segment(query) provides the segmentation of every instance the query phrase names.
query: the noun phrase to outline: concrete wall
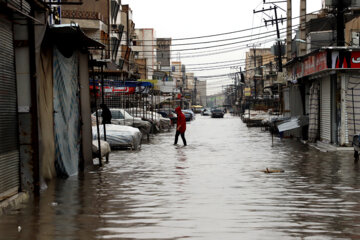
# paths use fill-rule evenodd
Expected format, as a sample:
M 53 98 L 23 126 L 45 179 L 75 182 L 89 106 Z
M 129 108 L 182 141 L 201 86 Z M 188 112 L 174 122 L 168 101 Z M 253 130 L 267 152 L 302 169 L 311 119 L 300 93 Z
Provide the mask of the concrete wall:
M 155 48 L 156 44 L 156 40 L 155 33 L 154 29 L 135 29 L 135 34 L 137 38 L 137 45 L 133 46 L 133 50 L 139 52 L 138 57 L 140 59 L 146 59 L 147 73 L 147 79 L 152 79 L 153 73 L 153 69 L 157 68 L 156 67 Z
M 171 55 L 170 49 L 171 43 L 171 38 L 157 38 L 157 62 L 161 64 L 159 65 L 162 67 L 170 67 Z
M 76 11 L 75 15 L 71 18 L 78 19 L 84 19 L 89 18 L 92 14 L 89 13 L 93 12 L 100 13 L 99 19 L 105 23 L 105 24 L 109 24 L 109 17 L 110 11 L 109 13 L 110 0 L 86 0 L 85 4 L 79 5 L 67 5 L 65 4 L 61 6 L 61 10 L 64 11 L 71 10 Z M 66 2 L 78 2 L 78 0 L 69 0 Z
M 197 81 L 197 87 L 196 85 L 197 93 L 197 103 L 201 105 L 206 106 L 207 102 L 207 88 L 206 81 Z
M 81 125 L 82 131 L 82 145 L 83 157 L 85 166 L 93 166 L 92 157 L 92 128 L 91 115 L 90 98 L 89 77 L 88 58 L 88 54 L 80 53 L 79 56 L 79 74 L 80 92 L 80 96 L 82 127 Z
M 20 162 L 21 180 L 21 186 L 24 191 L 31 192 L 34 190 L 33 172 L 34 160 L 32 155 L 33 151 L 32 127 L 34 123 L 30 111 L 31 107 L 31 96 L 30 71 L 30 48 L 28 44 L 23 46 L 15 47 L 15 62 L 17 86 L 18 115 L 19 125 Z M 25 21 L 18 20 L 18 23 L 22 23 L 22 25 L 18 24 L 14 24 L 14 42 L 28 41 L 28 29 Z

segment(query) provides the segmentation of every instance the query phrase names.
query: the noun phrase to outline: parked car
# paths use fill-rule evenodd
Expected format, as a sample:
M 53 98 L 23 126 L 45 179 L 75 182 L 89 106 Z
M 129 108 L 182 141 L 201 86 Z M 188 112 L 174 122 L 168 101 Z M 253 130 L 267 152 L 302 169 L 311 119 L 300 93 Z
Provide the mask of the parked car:
M 219 109 L 213 109 L 211 112 L 211 117 L 214 118 L 222 118 L 224 117 L 224 113 L 223 110 Z
M 182 113 L 185 115 L 186 121 L 190 121 L 194 119 L 194 115 L 196 114 L 193 114 L 187 110 L 182 110 Z
M 177 121 L 177 114 L 173 111 L 175 110 L 169 109 L 160 109 L 156 112 L 162 115 L 161 116 L 165 118 L 169 118 L 171 120 L 172 124 L 176 123 Z
M 152 127 L 152 132 L 156 133 L 164 130 L 169 130 L 167 129 L 171 128 L 171 120 L 168 118 L 166 118 L 162 117 L 162 115 L 154 111 L 147 111 L 137 110 L 134 108 L 129 108 L 131 109 L 126 109 L 133 113 L 136 117 L 139 117 L 144 120 L 147 121 L 152 124 L 153 128 Z
M 130 126 L 138 128 L 141 132 L 143 136 L 143 137 L 147 137 L 151 130 L 151 125 L 148 121 L 144 121 L 140 118 L 138 117 L 134 117 L 128 113 L 128 112 L 123 109 L 117 108 L 110 108 L 110 111 L 112 115 L 112 118 L 111 123 L 113 124 Z M 98 110 L 98 116 L 101 116 L 102 110 Z M 96 112 L 91 115 L 95 116 Z
M 192 120 L 196 119 L 195 118 L 195 113 L 190 109 L 183 109 L 182 112 L 183 112 L 187 120 L 188 118 L 186 116 L 188 114 L 190 114 L 189 121 Z
M 139 129 L 134 127 L 121 125 L 111 124 L 106 124 L 106 140 L 110 145 L 112 149 L 124 149 L 129 148 L 135 150 L 139 148 L 141 143 L 142 135 Z M 100 139 L 104 141 L 104 132 L 103 125 L 99 125 L 100 135 Z M 93 125 L 92 129 L 93 135 L 93 140 L 97 140 L 97 127 Z
M 211 114 L 211 110 L 207 108 L 206 108 L 202 110 L 201 115 L 206 116 L 210 116 Z

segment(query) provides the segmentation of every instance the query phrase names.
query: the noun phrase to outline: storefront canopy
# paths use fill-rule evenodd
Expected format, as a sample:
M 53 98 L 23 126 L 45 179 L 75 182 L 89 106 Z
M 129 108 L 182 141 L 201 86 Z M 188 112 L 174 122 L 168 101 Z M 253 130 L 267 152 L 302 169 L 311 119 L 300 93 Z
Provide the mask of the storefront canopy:
M 78 24 L 74 23 L 73 24 L 69 24 L 51 25 L 48 30 L 48 35 L 51 39 L 57 46 L 63 54 L 70 50 L 79 49 L 104 49 L 105 45 L 87 36 L 81 29 Z

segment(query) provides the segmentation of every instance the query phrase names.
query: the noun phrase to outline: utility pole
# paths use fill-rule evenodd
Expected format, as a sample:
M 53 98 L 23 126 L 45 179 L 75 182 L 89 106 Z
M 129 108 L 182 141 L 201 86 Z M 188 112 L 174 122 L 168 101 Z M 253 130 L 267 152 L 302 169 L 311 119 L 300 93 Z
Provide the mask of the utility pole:
M 257 71 L 256 62 L 256 48 L 254 45 L 253 49 L 254 55 L 253 53 L 254 57 L 253 55 L 254 59 L 254 84 L 255 96 L 255 100 L 257 97 L 257 82 L 256 75 Z
M 287 0 L 287 32 L 286 37 L 287 35 L 286 42 L 286 55 L 287 61 L 290 61 L 291 59 L 292 45 L 291 47 L 292 35 L 292 0 Z
M 278 71 L 281 72 L 282 72 L 282 51 L 281 46 L 280 35 L 278 23 L 277 11 L 277 7 L 275 5 L 274 9 L 275 15 L 275 19 L 277 32 L 277 36 L 278 40 L 277 39 L 278 51 Z M 284 19 L 283 17 L 282 19 Z
M 300 29 L 299 38 L 302 40 L 306 41 L 306 0 L 300 0 Z M 306 45 L 304 44 L 300 44 L 299 47 L 299 55 L 301 56 L 306 54 Z M 340 2 L 343 0 L 339 1 Z
M 265 24 L 266 26 L 268 22 L 271 22 L 273 25 L 275 21 L 277 32 L 277 36 L 278 56 L 278 72 L 282 72 L 282 55 L 280 37 L 280 33 L 278 23 L 279 21 L 283 22 L 282 21 L 286 20 L 286 18 L 278 18 L 277 15 L 277 7 L 276 5 L 273 7 L 268 8 L 270 9 L 264 9 L 257 11 L 254 10 L 253 12 L 256 13 L 270 11 L 274 10 L 275 18 L 276 19 L 266 20 L 265 19 Z
M 345 5 L 344 5 L 343 1 L 339 0 L 338 2 L 337 0 L 337 46 L 345 46 L 345 42 L 344 29 L 345 29 L 344 16 Z

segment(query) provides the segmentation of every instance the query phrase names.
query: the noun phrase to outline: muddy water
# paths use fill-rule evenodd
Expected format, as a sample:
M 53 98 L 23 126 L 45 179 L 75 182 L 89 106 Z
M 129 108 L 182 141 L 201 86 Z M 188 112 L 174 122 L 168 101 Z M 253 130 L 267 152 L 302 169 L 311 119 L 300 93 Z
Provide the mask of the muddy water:
M 271 135 L 256 128 L 247 129 L 239 118 L 226 115 L 224 119 L 216 119 L 200 116 L 189 124 L 186 136 L 189 145 L 183 148 L 181 137 L 178 146 L 173 146 L 174 131 L 155 135 L 148 144 L 143 144 L 140 151 L 121 151 L 112 153 L 110 163 L 100 170 L 91 170 L 77 177 L 52 182 L 39 200 L 33 200 L 21 208 L 0 217 L 0 239 L 349 239 L 360 238 L 360 166 L 353 163 L 351 153 L 323 153 L 293 140 L 281 140 L 276 138 L 272 144 Z M 282 173 L 265 174 L 261 171 L 267 168 L 272 169 L 284 169 Z

